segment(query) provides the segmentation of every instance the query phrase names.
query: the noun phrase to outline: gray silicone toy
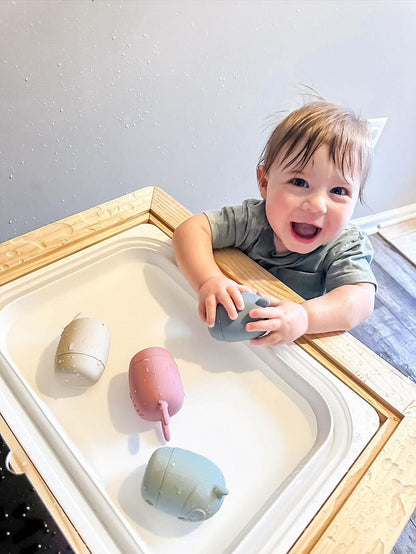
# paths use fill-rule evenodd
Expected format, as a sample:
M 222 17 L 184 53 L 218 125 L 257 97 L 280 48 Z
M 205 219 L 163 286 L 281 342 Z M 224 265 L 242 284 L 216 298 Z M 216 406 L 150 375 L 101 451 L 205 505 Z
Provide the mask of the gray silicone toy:
M 262 331 L 258 332 L 247 332 L 245 328 L 246 324 L 251 321 L 259 321 L 252 318 L 248 315 L 252 309 L 260 307 L 267 307 L 271 304 L 268 299 L 252 293 L 242 293 L 245 306 L 242 310 L 238 312 L 238 318 L 234 320 L 230 319 L 224 307 L 220 303 L 217 307 L 216 321 L 214 327 L 209 328 L 210 335 L 220 341 L 234 342 L 247 340 L 260 337 L 266 333 Z
M 222 504 L 224 495 L 228 494 L 222 472 L 213 462 L 203 456 L 181 448 L 161 447 L 153 453 L 146 468 L 141 487 L 141 493 L 146 502 L 164 512 L 188 521 L 196 522 L 208 519 L 218 511 Z

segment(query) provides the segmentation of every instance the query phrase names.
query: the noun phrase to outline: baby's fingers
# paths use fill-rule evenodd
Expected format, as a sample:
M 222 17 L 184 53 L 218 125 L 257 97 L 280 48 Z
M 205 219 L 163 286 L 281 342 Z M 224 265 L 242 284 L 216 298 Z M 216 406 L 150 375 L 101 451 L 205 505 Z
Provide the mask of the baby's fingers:
M 266 319 L 270 320 L 281 317 L 283 313 L 279 307 L 275 307 L 269 306 L 271 307 L 259 308 L 255 308 L 250 310 L 249 314 L 250 318 L 255 319 Z
M 198 308 L 198 312 L 201 319 L 203 321 L 209 326 L 213 326 L 215 321 L 216 313 L 216 300 L 214 296 L 213 297 L 203 298 L 199 300 Z
M 280 318 L 275 317 L 270 319 L 266 318 L 258 319 L 255 321 L 251 321 L 247 323 L 245 327 L 246 331 L 251 332 L 258 332 L 269 333 L 274 332 L 280 330 L 281 326 L 281 322 Z
M 241 292 L 247 292 L 245 291 L 241 291 L 241 289 L 234 286 L 227 289 L 231 302 L 226 305 L 225 302 L 223 304 L 226 309 L 228 314 L 231 319 L 235 319 L 237 316 L 237 310 L 241 310 L 244 309 L 244 301 Z
M 208 326 L 209 327 L 213 327 L 215 323 L 216 317 L 217 305 L 217 301 L 215 297 L 214 296 L 207 299 L 206 299 L 204 307 L 205 314 L 205 318 L 204 320 Z
M 242 298 L 241 294 L 238 290 L 234 288 L 227 290 L 227 294 L 222 295 L 219 299 L 219 301 L 225 309 L 230 319 L 235 320 L 238 316 L 238 309 L 243 309 L 244 305 L 244 302 Z

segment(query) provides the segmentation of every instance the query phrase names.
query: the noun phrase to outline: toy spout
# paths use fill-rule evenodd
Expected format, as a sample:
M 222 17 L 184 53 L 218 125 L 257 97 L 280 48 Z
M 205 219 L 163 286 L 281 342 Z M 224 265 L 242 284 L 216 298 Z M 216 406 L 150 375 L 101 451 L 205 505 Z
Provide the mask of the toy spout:
M 224 496 L 229 494 L 229 492 L 225 487 L 219 486 L 215 486 L 213 490 L 214 493 L 219 499 L 223 497 Z
M 170 432 L 169 425 L 170 417 L 168 409 L 168 403 L 164 400 L 160 400 L 158 404 L 159 407 L 161 411 L 161 421 L 163 434 L 166 441 L 170 441 Z

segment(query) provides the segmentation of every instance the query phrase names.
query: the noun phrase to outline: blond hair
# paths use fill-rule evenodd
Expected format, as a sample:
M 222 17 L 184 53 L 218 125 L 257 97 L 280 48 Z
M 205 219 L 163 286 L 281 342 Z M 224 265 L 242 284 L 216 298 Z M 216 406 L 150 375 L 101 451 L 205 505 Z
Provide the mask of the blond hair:
M 371 166 L 372 152 L 370 128 L 368 122 L 359 118 L 353 111 L 343 106 L 325 101 L 314 101 L 288 114 L 277 126 L 272 133 L 262 153 L 259 163 L 267 174 L 278 155 L 285 161 L 285 168 L 293 166 L 297 169 L 303 169 L 307 164 L 317 149 L 322 145 L 327 145 L 329 150 L 329 156 L 346 181 L 358 177 L 360 184 L 359 199 L 363 200 L 363 191 Z

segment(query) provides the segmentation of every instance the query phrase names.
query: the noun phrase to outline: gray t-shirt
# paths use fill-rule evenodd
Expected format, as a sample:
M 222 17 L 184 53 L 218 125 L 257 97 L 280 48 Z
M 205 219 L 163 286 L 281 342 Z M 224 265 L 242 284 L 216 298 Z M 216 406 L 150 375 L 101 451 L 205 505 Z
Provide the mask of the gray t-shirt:
M 236 247 L 295 291 L 305 299 L 311 299 L 343 285 L 364 282 L 373 283 L 376 287 L 376 280 L 370 266 L 373 256 L 373 248 L 366 234 L 357 227 L 350 224 L 337 238 L 307 254 L 291 252 L 282 254 L 276 252 L 273 231 L 266 218 L 264 200 L 248 199 L 241 206 L 225 207 L 218 211 L 205 212 L 211 227 L 213 244 L 213 248 Z

